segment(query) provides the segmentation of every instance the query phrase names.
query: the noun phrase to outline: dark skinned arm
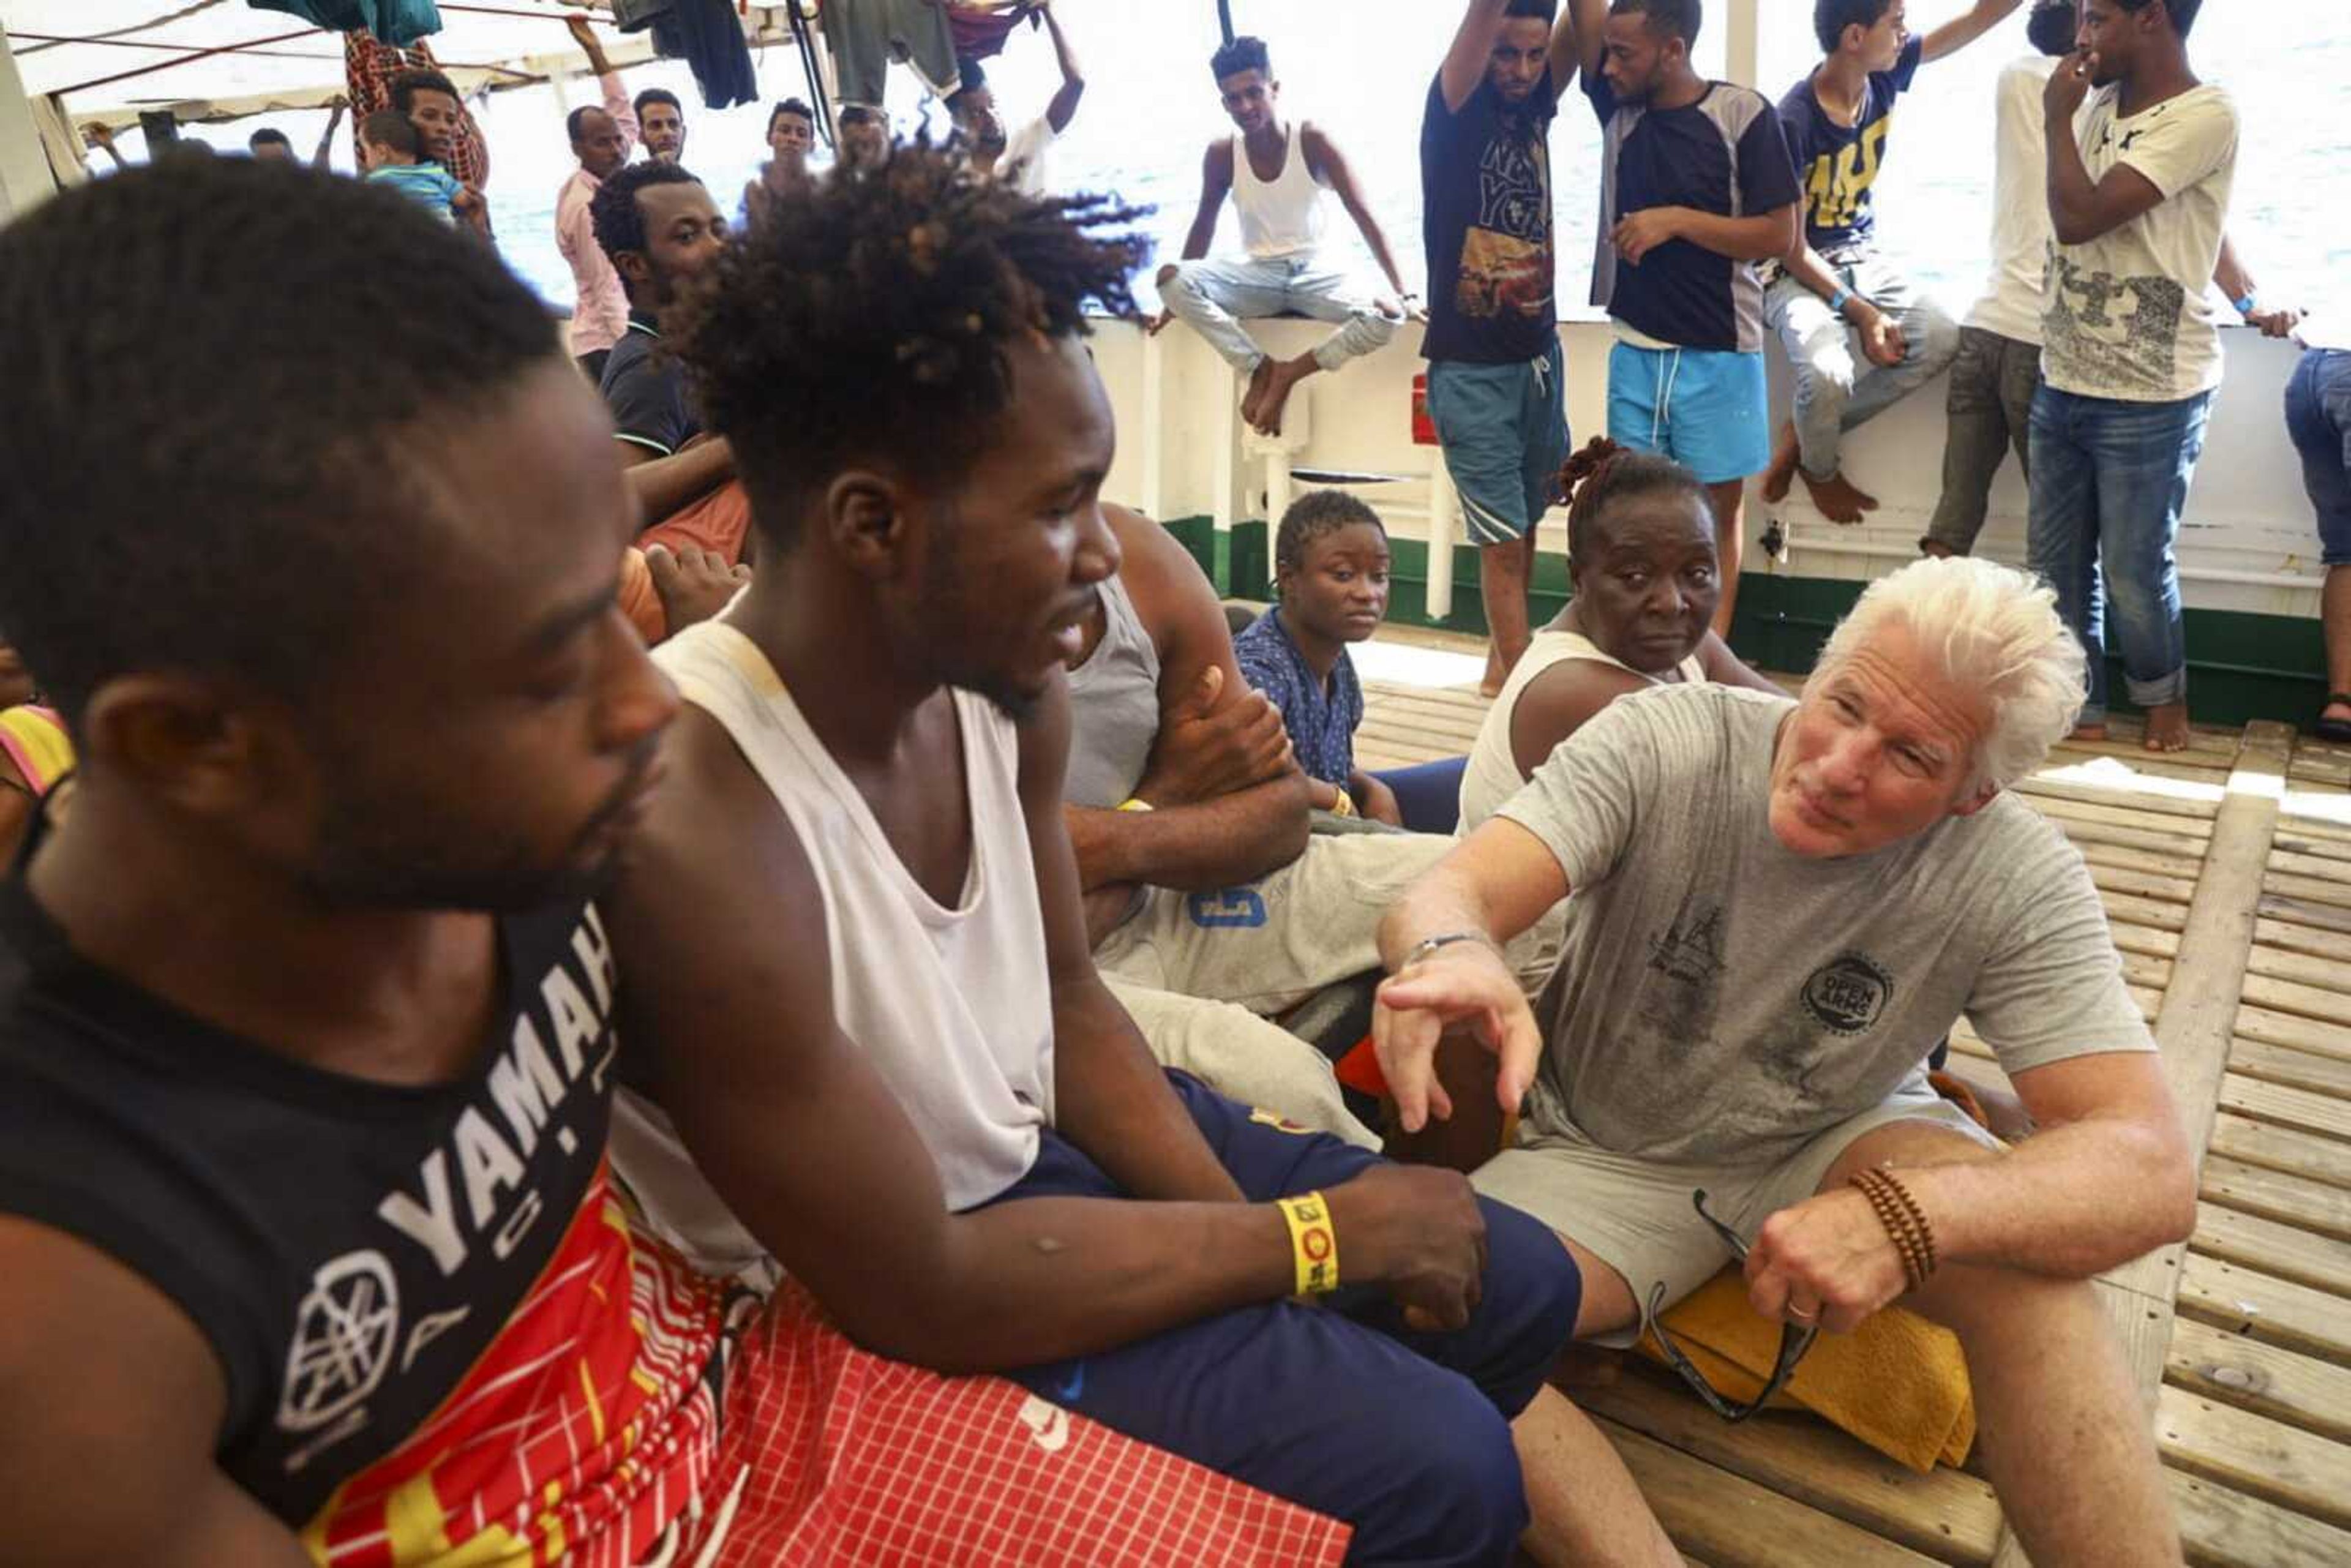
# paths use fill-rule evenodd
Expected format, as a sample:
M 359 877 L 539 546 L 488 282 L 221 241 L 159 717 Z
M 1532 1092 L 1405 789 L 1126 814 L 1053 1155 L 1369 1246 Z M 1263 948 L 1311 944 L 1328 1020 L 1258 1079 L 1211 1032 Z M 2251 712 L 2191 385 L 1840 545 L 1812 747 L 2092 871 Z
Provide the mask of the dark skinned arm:
M 1082 867 L 1085 888 L 1138 882 L 1184 891 L 1211 891 L 1251 882 L 1296 859 L 1304 851 L 1310 832 L 1311 782 L 1294 769 L 1286 777 L 1210 800 L 1144 813 L 1064 807 L 1068 835 Z
M 950 1214 L 933 1159 L 879 1072 L 834 1023 L 825 918 L 810 863 L 775 801 L 714 720 L 689 707 L 664 741 L 670 776 L 633 842 L 619 887 L 602 905 L 625 980 L 618 1000 L 627 1039 L 647 1054 L 656 1094 L 700 1169 L 739 1220 L 858 1342 L 882 1354 L 952 1373 L 991 1371 L 1091 1354 L 1228 1309 L 1286 1297 L 1295 1283 L 1286 1225 L 1270 1205 L 1036 1197 Z M 1397 1179 L 1424 1174 L 1383 1166 L 1329 1194 L 1353 1274 L 1462 1321 L 1474 1263 L 1442 1250 L 1447 1189 Z
M 1054 48 L 1061 82 L 1047 107 L 1046 119 L 1056 136 L 1066 131 L 1073 118 L 1087 85 L 1072 47 L 1059 21 L 1056 12 L 1049 5 L 1040 11 Z
M 1652 207 L 1625 214 L 1612 232 L 1612 241 L 1627 261 L 1636 266 L 1649 251 L 1672 239 L 1681 239 L 1737 261 L 1758 261 L 1786 256 L 1802 235 L 1797 203 L 1762 213 L 1736 218 L 1680 206 Z
M 1568 29 L 1573 48 L 1586 79 L 1587 91 L 1602 73 L 1605 47 L 1604 26 L 1608 9 L 1608 0 L 1562 0 L 1561 25 Z
M 1959 16 L 1927 33 L 1922 43 L 1921 63 L 1942 59 L 1972 43 L 2015 11 L 2022 0 L 1979 0 Z
M 332 148 L 335 136 L 348 106 L 346 99 L 338 96 L 330 105 L 331 112 L 310 162 L 311 167 L 319 172 L 330 172 Z
M 1131 1194 L 1142 1198 L 1240 1202 L 1241 1192 L 1209 1148 L 1173 1091 L 1130 1016 L 1102 982 L 1092 961 L 1080 894 L 1077 861 L 1061 821 L 1061 798 L 1070 737 L 1067 681 L 1057 674 L 1052 690 L 1021 733 L 1019 791 L 1027 821 L 1043 916 L 1054 1021 L 1054 1121 L 1058 1129 Z
M 1381 271 L 1400 300 L 1406 293 L 1404 280 L 1376 215 L 1364 200 L 1350 168 L 1337 146 L 1318 128 L 1301 125 L 1301 140 L 1306 149 L 1311 170 L 1322 175 L 1357 226 Z
M 1485 78 L 1493 49 L 1503 22 L 1508 0 L 1471 0 L 1441 66 L 1439 75 L 1440 91 L 1448 111 L 1458 113 Z
M 2161 190 L 2139 170 L 2117 162 L 2098 182 L 2092 183 L 2074 132 L 2074 118 L 2086 96 L 2092 57 L 2077 51 L 2062 58 L 2043 92 L 2047 193 L 2054 235 L 2061 245 L 2085 245 L 2147 212 L 2163 200 Z
M 1228 139 L 1210 143 L 1204 155 L 1201 195 L 1181 254 L 1182 261 L 1205 258 L 1213 242 L 1220 209 L 1230 189 L 1233 177 L 1232 150 Z M 1176 264 L 1160 266 L 1155 275 L 1155 287 L 1164 290 L 1176 273 Z M 1146 330 L 1155 334 L 1173 318 L 1164 308 L 1146 323 Z
M 644 527 L 652 528 L 736 476 L 731 447 L 724 437 L 715 437 L 664 457 L 636 442 L 617 440 L 627 486 L 639 503 Z
M 1857 292 L 1849 292 L 1838 314 L 1860 333 L 1865 355 L 1874 362 L 1887 367 L 1899 364 L 1904 356 L 1905 347 L 1898 324 L 1872 301 Z M 1841 283 L 1825 260 L 1807 245 L 1802 222 L 1797 223 L 1795 242 L 1782 260 L 1790 275 L 1825 301 L 1834 298 Z
M 1523 782 L 1564 741 L 1618 696 L 1644 689 L 1651 684 L 1634 673 L 1591 660 L 1576 659 L 1552 665 L 1524 686 L 1510 715 L 1510 740 L 1514 762 Z
M 144 1568 L 202 1568 L 224 1563 L 260 1568 L 307 1568 L 311 1561 L 292 1532 L 226 1477 L 213 1460 L 226 1396 L 219 1362 L 195 1325 L 150 1282 L 100 1252 L 61 1233 L 13 1217 L 0 1217 L 0 1518 L 6 1519 L 6 1562 L 23 1568 L 76 1568 L 98 1563 L 139 1563 Z

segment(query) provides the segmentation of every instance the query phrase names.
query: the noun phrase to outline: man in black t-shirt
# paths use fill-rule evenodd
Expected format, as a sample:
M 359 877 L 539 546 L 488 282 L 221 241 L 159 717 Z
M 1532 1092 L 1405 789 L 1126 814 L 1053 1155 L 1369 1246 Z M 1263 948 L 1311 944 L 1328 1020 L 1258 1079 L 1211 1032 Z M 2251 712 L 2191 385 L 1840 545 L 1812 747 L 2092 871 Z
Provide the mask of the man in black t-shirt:
M 699 180 L 674 162 L 651 162 L 625 166 L 604 183 L 590 206 L 597 242 L 611 260 L 631 302 L 628 325 L 606 363 L 600 388 L 612 414 L 620 455 L 651 529 L 736 477 L 733 453 L 723 438 L 705 440 L 678 362 L 661 349 L 660 313 L 674 300 L 679 287 L 714 266 L 727 237 L 727 223 Z M 745 530 L 737 527 L 725 538 L 693 532 L 674 541 L 717 550 L 731 562 L 741 558 Z M 726 517 L 747 519 L 747 508 L 724 508 Z
M 1534 555 L 1534 528 L 1548 506 L 1568 446 L 1562 355 L 1557 332 L 1552 204 L 1547 138 L 1561 92 L 1574 75 L 1573 35 L 1566 20 L 1553 21 L 1557 0 L 1471 0 L 1426 101 L 1420 147 L 1427 277 L 1427 407 L 1448 471 L 1461 498 L 1468 538 L 1479 547 L 1481 599 L 1491 640 L 1482 690 L 1495 695 L 1531 639 L 1528 593 Z

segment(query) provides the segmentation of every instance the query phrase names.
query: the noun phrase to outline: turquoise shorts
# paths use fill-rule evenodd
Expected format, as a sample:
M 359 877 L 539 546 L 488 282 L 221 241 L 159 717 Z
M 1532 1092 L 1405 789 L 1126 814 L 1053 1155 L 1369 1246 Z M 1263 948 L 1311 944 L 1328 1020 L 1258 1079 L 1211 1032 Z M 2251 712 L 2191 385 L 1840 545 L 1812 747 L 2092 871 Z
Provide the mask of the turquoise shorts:
M 1431 361 L 1427 374 L 1427 411 L 1436 428 L 1445 464 L 1460 496 L 1468 538 L 1479 547 L 1503 545 L 1524 538 L 1551 504 L 1570 446 L 1563 396 L 1563 358 L 1555 339 L 1543 359 L 1490 365 L 1451 361 Z
M 1608 433 L 1611 439 L 1631 449 L 1664 454 L 1689 468 L 1707 485 L 1744 479 L 1767 468 L 1771 454 L 1764 356 L 1760 352 L 1642 348 L 1618 340 L 1609 361 Z

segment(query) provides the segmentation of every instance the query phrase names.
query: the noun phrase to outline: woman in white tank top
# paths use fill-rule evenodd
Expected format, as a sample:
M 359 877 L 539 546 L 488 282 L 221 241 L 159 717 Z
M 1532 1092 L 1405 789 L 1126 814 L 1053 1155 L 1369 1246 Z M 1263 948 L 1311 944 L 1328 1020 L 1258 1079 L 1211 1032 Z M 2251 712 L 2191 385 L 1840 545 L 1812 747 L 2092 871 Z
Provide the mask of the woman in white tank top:
M 1660 455 L 1629 452 L 1601 436 L 1571 458 L 1561 477 L 1573 497 L 1569 522 L 1569 564 L 1575 594 L 1565 609 L 1533 638 L 1484 719 L 1463 777 L 1458 832 L 1465 836 L 1495 814 L 1559 744 L 1615 697 L 1657 685 L 1707 680 L 1780 690 L 1737 658 L 1708 628 L 1721 591 L 1707 487 L 1689 470 Z

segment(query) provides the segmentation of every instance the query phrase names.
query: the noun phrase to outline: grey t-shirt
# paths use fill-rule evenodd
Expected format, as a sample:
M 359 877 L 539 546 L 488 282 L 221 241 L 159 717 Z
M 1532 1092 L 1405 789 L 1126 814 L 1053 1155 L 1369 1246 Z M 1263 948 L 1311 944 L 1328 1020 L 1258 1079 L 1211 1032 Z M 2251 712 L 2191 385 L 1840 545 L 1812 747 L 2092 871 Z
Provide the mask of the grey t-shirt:
M 1869 853 L 1827 860 L 1800 858 L 1782 846 L 1768 827 L 1769 779 L 1777 737 L 1794 703 L 1736 686 L 1668 686 L 1621 697 L 1562 744 L 1499 812 L 1541 837 L 1571 884 L 1561 961 L 1536 1008 L 1549 1043 L 1527 1114 L 1536 1130 L 1574 1131 L 1618 1153 L 1719 1163 L 1771 1162 L 1892 1094 L 1962 1012 L 2011 1074 L 2080 1054 L 2155 1049 L 2152 1038 L 2126 988 L 2101 904 L 2077 851 L 2014 795 Z

